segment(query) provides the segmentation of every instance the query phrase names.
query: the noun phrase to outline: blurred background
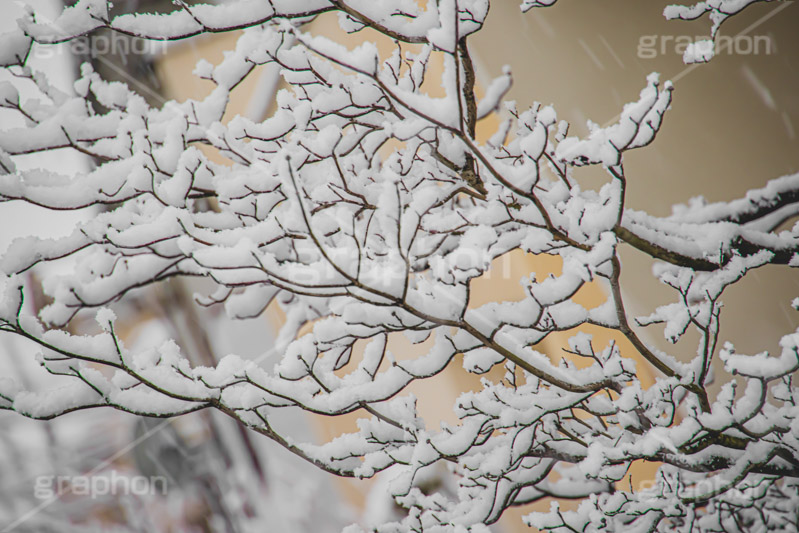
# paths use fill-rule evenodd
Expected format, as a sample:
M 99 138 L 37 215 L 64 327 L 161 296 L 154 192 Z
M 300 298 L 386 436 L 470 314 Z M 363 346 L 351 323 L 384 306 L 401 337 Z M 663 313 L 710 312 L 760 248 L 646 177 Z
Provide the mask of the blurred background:
M 521 14 L 516 0 L 494 0 L 484 30 L 471 38 L 470 46 L 483 88 L 509 64 L 516 82 L 508 96 L 522 109 L 536 102 L 554 105 L 560 118 L 571 122 L 570 135 L 586 135 L 588 119 L 603 126 L 614 123 L 624 103 L 636 100 L 648 74 L 655 71 L 675 85 L 673 105 L 653 146 L 626 154 L 629 208 L 668 216 L 673 206 L 703 195 L 710 202 L 735 199 L 777 177 L 799 172 L 799 9 L 791 0 L 758 4 L 724 24 L 718 54 L 708 65 L 687 66 L 681 61 L 685 44 L 709 34 L 709 21 L 665 21 L 661 13 L 667 2 L 624 0 L 563 0 L 552 7 Z M 75 413 L 50 422 L 34 422 L 10 413 L 0 413 L 0 527 L 2 531 L 247 532 L 333 533 L 356 521 L 366 525 L 393 517 L 399 512 L 387 498 L 383 481 L 357 482 L 330 478 L 260 435 L 248 433 L 222 415 L 205 411 L 172 420 L 148 420 L 109 410 Z M 128 83 L 156 107 L 171 99 L 202 98 L 213 86 L 190 73 L 201 58 L 216 64 L 235 43 L 238 34 L 208 35 L 166 45 L 148 43 L 106 32 L 97 32 L 74 43 L 33 50 L 31 64 L 48 72 L 53 82 L 68 91 L 81 63 L 88 60 L 103 77 Z M 281 315 L 272 308 L 259 318 L 232 322 L 219 309 L 196 306 L 192 295 L 205 292 L 202 283 L 175 280 L 141 291 L 114 307 L 127 346 L 149 346 L 173 337 L 194 365 L 210 365 L 227 353 L 237 353 L 270 368 L 279 356 L 268 351 Z M 766 267 L 753 273 L 727 291 L 720 338 L 733 342 L 742 354 L 776 349 L 780 336 L 796 329 L 799 319 L 789 302 L 799 295 L 799 276 L 782 268 Z M 52 213 L 15 202 L 0 205 L 0 254 L 16 236 L 63 236 L 91 212 Z M 623 284 L 631 315 L 646 315 L 675 297 L 651 276 L 651 259 L 622 246 Z M 517 280 L 530 272 L 558 271 L 557 261 L 515 254 L 498 262 L 491 276 L 475 281 L 474 302 L 521 297 Z M 479 387 L 479 379 L 455 367 L 430 386 L 413 388 L 429 426 L 454 419 L 450 409 L 459 392 Z M 257 121 L 269 116 L 280 81 L 278 69 L 261 66 L 236 90 L 226 118 L 240 114 Z M 0 370 L 37 390 L 55 382 L 34 363 L 34 346 L 0 335 Z M 327 439 L 353 427 L 354 416 L 330 421 L 295 413 L 285 418 L 296 438 Z M 0 31 L 11 27 L 29 4 L 43 17 L 54 17 L 62 7 L 61 0 L 4 1 L 0 6 Z M 18 158 L 18 167 L 87 169 L 94 163 L 77 153 L 62 152 Z M 670 347 L 655 327 L 640 332 L 645 339 L 686 360 L 695 354 L 695 336 Z M 334 16 L 323 16 L 309 24 L 309 30 L 354 44 L 365 36 L 342 36 Z M 169 0 L 119 0 L 115 12 L 172 10 Z M 492 531 L 523 532 L 518 517 L 531 509 L 513 509 Z M 583 188 L 600 186 L 608 178 L 593 168 L 576 174 Z M 579 296 L 595 305 L 605 298 L 600 287 L 587 287 Z M 541 350 L 559 358 L 559 338 L 551 338 Z M 635 482 L 650 476 L 655 465 L 639 465 Z M 9 128 L 17 118 L 2 108 L 0 123 Z M 495 116 L 482 123 L 480 134 L 485 136 L 498 121 Z M 414 357 L 411 347 L 394 345 L 398 357 Z M 449 490 L 444 480 L 429 479 L 430 490 Z M 47 304 L 41 293 L 27 303 L 34 309 Z M 45 266 L 49 269 L 69 269 L 69 263 Z M 91 327 L 78 322 L 73 327 L 78 333 Z M 41 277 L 44 267 L 29 274 Z

